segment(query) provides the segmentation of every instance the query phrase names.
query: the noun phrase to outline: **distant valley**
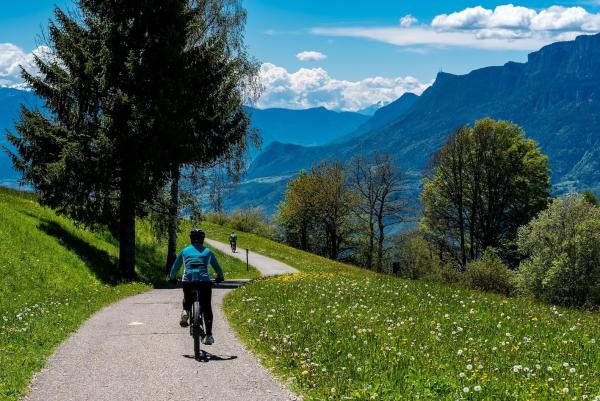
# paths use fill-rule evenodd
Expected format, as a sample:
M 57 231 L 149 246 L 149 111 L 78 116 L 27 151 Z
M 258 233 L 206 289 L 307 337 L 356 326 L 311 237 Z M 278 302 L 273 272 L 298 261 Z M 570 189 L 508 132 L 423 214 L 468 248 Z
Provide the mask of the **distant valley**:
M 556 194 L 589 188 L 597 192 L 600 190 L 600 35 L 579 36 L 575 41 L 554 43 L 530 54 L 526 63 L 509 62 L 503 66 L 481 68 L 465 75 L 439 73 L 433 85 L 419 97 L 409 96 L 404 105 L 402 99 L 378 110 L 374 115 L 346 139 L 322 146 L 308 147 L 274 142 L 256 157 L 249 171 L 248 182 L 237 189 L 229 201 L 229 206 L 262 205 L 272 212 L 277 200 L 281 199 L 288 178 L 322 160 L 338 159 L 346 162 L 356 154 L 367 154 L 377 151 L 393 154 L 397 163 L 409 176 L 409 190 L 414 201 L 418 196 L 421 175 L 431 156 L 443 143 L 449 134 L 457 127 L 487 116 L 512 121 L 523 127 L 529 137 L 536 140 L 550 160 L 552 179 Z
M 274 213 L 277 203 L 281 200 L 288 181 L 300 171 L 323 160 L 337 159 L 347 161 L 357 154 L 369 154 L 376 151 L 394 154 L 395 162 L 407 173 L 410 196 L 416 201 L 419 192 L 422 173 L 431 157 L 453 130 L 462 124 L 469 124 L 482 117 L 510 120 L 522 126 L 529 137 L 536 140 L 550 159 L 553 185 L 557 194 L 588 188 L 600 192 L 600 35 L 578 37 L 575 41 L 555 43 L 530 54 L 526 63 L 510 62 L 502 66 L 481 68 L 464 75 L 439 73 L 433 85 L 420 96 L 408 93 L 388 105 L 358 112 L 338 112 L 320 108 L 301 110 L 248 108 L 253 127 L 258 129 L 263 139 L 263 147 L 252 154 L 252 163 L 242 183 L 230 192 L 226 205 L 228 209 L 260 205 L 269 213 Z M 0 87 L 0 128 L 12 130 L 21 103 L 39 108 L 40 102 L 32 93 Z M 15 185 L 18 174 L 14 172 L 6 154 L 0 155 L 0 184 Z M 0 142 L 5 145 L 5 138 L 2 134 Z

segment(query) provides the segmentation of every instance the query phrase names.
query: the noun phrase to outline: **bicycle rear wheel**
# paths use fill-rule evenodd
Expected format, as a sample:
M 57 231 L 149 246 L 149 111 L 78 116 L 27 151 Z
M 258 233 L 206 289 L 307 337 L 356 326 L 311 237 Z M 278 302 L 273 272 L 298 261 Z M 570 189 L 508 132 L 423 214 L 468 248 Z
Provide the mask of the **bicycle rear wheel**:
M 200 359 L 200 348 L 201 334 L 202 318 L 200 309 L 200 305 L 199 301 L 195 301 L 192 306 L 192 333 L 194 344 L 194 355 L 196 359 Z

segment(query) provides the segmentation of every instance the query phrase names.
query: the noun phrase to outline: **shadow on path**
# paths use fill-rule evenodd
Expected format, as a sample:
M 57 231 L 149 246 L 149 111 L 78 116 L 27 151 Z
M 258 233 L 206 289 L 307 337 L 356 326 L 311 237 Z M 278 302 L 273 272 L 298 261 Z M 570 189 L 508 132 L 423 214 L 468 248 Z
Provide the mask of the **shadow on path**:
M 200 362 L 205 363 L 213 361 L 229 361 L 234 360 L 238 358 L 236 355 L 218 355 L 212 354 L 203 350 L 202 351 L 202 357 L 197 361 Z M 185 354 L 187 355 L 181 355 L 184 357 L 190 359 L 195 359 L 194 355 L 189 355 Z
M 218 284 L 213 284 L 213 290 L 217 290 L 221 289 L 225 290 L 238 288 L 248 283 L 251 280 L 243 279 L 234 279 L 230 280 L 227 280 Z M 170 283 L 169 282 L 162 284 L 155 287 L 157 289 L 174 289 L 181 288 L 181 284 Z

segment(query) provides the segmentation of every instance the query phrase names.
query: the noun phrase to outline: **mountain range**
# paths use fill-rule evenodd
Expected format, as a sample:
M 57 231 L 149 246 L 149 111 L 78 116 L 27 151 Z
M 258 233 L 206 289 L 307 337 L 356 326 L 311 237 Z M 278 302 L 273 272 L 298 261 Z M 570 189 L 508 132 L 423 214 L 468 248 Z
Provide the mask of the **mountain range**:
M 409 194 L 416 203 L 421 183 L 421 175 L 432 155 L 444 142 L 450 133 L 459 126 L 486 117 L 510 120 L 521 126 L 529 137 L 535 139 L 549 157 L 552 173 L 552 183 L 557 194 L 588 188 L 600 193 L 600 34 L 577 37 L 574 41 L 554 43 L 530 54 L 524 63 L 510 62 L 504 65 L 478 69 L 464 75 L 439 73 L 434 83 L 420 96 L 408 93 L 388 105 L 371 109 L 372 116 L 359 113 L 331 111 L 323 108 L 300 110 L 247 108 L 253 127 L 259 130 L 263 138 L 263 151 L 255 153 L 245 180 L 229 194 L 225 205 L 230 209 L 248 206 L 262 206 L 270 214 L 282 198 L 287 182 L 301 170 L 321 161 L 335 159 L 347 161 L 357 154 L 367 155 L 375 151 L 393 154 L 396 164 L 407 174 Z M 43 103 L 30 92 L 0 87 L 0 130 L 12 129 L 21 103 L 40 108 Z M 8 156 L 0 153 L 0 184 L 14 185 L 19 175 L 12 170 Z M 0 135 L 0 144 L 6 145 L 4 135 Z
M 245 108 L 251 119 L 251 126 L 259 131 L 262 138 L 262 146 L 266 147 L 276 140 L 294 144 L 308 146 L 323 145 L 338 140 L 347 134 L 356 130 L 371 117 L 357 112 L 342 112 L 329 110 L 322 107 L 299 110 L 282 109 L 278 108 L 262 109 L 247 107 Z M 0 87 L 0 138 L 0 145 L 6 145 L 5 130 L 14 131 L 14 121 L 18 118 L 20 104 L 24 104 L 30 107 L 42 107 L 43 102 L 31 92 L 9 88 Z M 0 184 L 11 186 L 15 186 L 19 175 L 13 170 L 8 157 L 3 151 L 0 155 Z M 257 150 L 252 156 L 256 156 Z
M 396 164 L 408 174 L 410 197 L 417 198 L 419 189 L 421 173 L 434 153 L 444 142 L 450 133 L 459 126 L 486 117 L 509 120 L 521 126 L 529 137 L 537 141 L 543 152 L 549 156 L 552 182 L 556 194 L 588 188 L 600 192 L 600 34 L 580 36 L 573 41 L 553 43 L 529 55 L 526 63 L 510 62 L 504 65 L 477 69 L 465 75 L 439 73 L 434 83 L 421 96 L 407 95 L 380 109 L 367 121 L 344 139 L 327 145 L 310 147 L 273 142 L 256 158 L 249 169 L 248 178 L 232 195 L 229 206 L 264 205 L 269 212 L 274 210 L 274 201 L 282 198 L 285 182 L 300 171 L 319 161 L 335 159 L 347 161 L 357 154 L 367 155 L 375 151 L 393 154 Z

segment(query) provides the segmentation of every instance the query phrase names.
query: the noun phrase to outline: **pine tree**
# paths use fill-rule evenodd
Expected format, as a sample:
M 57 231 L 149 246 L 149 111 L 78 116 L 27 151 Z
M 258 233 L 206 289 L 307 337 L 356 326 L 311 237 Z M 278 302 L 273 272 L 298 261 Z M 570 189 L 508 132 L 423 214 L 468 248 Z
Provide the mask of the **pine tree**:
M 23 70 L 23 77 L 37 95 L 45 100 L 45 112 L 23 108 L 17 127 L 18 135 L 8 135 L 18 154 L 13 155 L 14 165 L 22 171 L 24 180 L 32 184 L 43 203 L 89 226 L 106 225 L 117 229 L 120 245 L 120 266 L 124 275 L 131 277 L 134 273 L 135 259 L 135 218 L 145 212 L 147 205 L 153 202 L 166 183 L 175 163 L 181 163 L 176 154 L 181 151 L 179 144 L 205 143 L 204 151 L 184 161 L 198 163 L 209 155 L 230 151 L 231 140 L 227 137 L 212 135 L 201 136 L 200 132 L 212 132 L 210 110 L 220 110 L 219 94 L 234 87 L 235 83 L 223 84 L 222 80 L 216 89 L 205 87 L 206 80 L 191 80 L 192 73 L 202 73 L 205 77 L 218 78 L 230 64 L 224 55 L 210 50 L 224 45 L 219 40 L 209 41 L 196 48 L 190 46 L 190 28 L 196 21 L 195 13 L 186 0 L 151 0 L 123 1 L 79 0 L 77 16 L 71 16 L 56 8 L 56 21 L 49 24 L 50 55 L 35 59 L 41 75 L 34 76 Z M 244 116 L 239 112 L 230 115 L 231 127 L 238 127 Z M 204 114 L 201 119 L 191 117 L 200 108 Z M 194 125 L 201 125 L 203 130 L 189 130 Z

